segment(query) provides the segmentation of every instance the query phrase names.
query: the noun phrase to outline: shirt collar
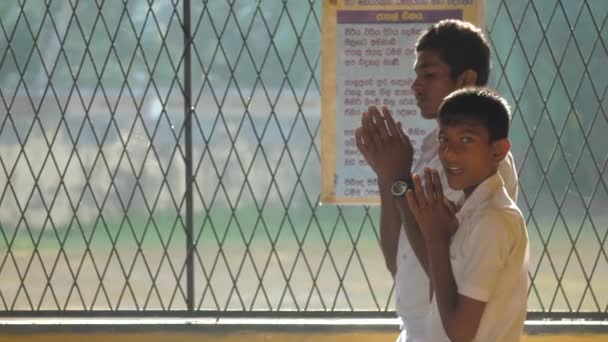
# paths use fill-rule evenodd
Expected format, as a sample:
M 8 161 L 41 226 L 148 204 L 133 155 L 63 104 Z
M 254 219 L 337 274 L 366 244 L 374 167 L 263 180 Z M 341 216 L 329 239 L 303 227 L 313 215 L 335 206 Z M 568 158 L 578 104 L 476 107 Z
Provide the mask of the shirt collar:
M 456 214 L 458 221 L 461 222 L 472 215 L 473 212 L 481 205 L 492 197 L 504 184 L 503 180 L 498 173 L 495 173 L 489 177 L 477 186 L 471 195 L 465 200 L 460 209 Z

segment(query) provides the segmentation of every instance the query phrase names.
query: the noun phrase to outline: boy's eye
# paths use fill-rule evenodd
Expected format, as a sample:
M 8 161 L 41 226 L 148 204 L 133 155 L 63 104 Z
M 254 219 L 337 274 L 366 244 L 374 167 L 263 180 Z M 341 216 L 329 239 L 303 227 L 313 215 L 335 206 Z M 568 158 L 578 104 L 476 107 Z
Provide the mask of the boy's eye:
M 447 142 L 447 138 L 444 136 L 438 136 L 438 139 L 439 143 L 443 143 Z
M 423 78 L 429 78 L 434 77 L 435 73 L 436 72 L 424 70 L 418 70 L 420 71 L 416 71 L 417 76 Z
M 465 143 L 469 143 L 472 142 L 472 138 L 470 137 L 462 137 L 461 140 L 461 142 Z

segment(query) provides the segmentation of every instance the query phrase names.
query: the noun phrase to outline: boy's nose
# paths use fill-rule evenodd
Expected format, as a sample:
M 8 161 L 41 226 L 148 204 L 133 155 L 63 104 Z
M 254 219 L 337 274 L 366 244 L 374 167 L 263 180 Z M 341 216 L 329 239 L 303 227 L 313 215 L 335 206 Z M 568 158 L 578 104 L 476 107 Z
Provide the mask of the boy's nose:
M 447 162 L 456 161 L 458 158 L 458 153 L 457 149 L 453 146 L 450 146 L 446 144 L 444 147 L 439 150 L 439 152 L 442 156 L 444 160 L 449 161 Z
M 410 86 L 411 90 L 415 92 L 420 89 L 420 82 L 418 77 L 417 76 L 414 80 L 414 81 Z

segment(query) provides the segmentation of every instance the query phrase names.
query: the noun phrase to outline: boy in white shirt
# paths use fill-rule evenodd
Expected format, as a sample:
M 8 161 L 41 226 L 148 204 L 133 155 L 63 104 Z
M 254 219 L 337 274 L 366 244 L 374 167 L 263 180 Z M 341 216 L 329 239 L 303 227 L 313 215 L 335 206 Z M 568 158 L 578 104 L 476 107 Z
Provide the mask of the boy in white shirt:
M 465 199 L 459 211 L 445 199 L 438 171 L 427 168 L 424 173 L 424 187 L 419 174 L 412 177 L 414 189 L 407 190 L 407 200 L 402 196 L 398 202 L 400 209 L 405 208 L 414 215 L 424 241 L 424 250 L 427 260 L 422 262 L 430 276 L 433 298 L 426 324 L 426 341 L 519 341 L 526 313 L 528 278 L 528 238 L 523 215 L 508 194 L 497 169 L 511 148 L 508 138 L 510 111 L 504 99 L 487 90 L 479 88 L 457 90 L 445 98 L 439 110 L 438 154 L 450 188 L 464 191 Z

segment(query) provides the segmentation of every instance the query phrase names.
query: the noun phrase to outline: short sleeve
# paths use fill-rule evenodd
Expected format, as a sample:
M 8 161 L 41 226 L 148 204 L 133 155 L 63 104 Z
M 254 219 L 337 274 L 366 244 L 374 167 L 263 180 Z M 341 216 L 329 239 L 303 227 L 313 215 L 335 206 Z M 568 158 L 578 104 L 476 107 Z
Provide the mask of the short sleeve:
M 459 271 L 456 278 L 459 293 L 463 295 L 486 303 L 497 286 L 502 272 L 505 268 L 512 243 L 512 239 L 507 217 L 499 211 L 491 211 L 482 216 L 471 230 L 465 241 L 459 261 Z

